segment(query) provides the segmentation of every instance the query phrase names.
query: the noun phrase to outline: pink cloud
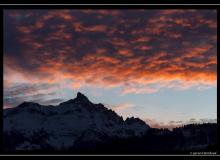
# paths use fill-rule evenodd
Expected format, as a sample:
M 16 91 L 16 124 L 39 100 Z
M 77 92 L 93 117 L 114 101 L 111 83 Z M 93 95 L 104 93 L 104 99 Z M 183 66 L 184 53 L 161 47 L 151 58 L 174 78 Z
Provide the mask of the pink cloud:
M 6 57 L 4 64 L 4 68 L 8 68 L 13 71 L 4 74 L 7 80 L 6 84 L 15 82 L 18 79 L 32 83 L 43 82 L 52 84 L 64 81 L 71 81 L 71 88 L 78 89 L 84 86 L 94 86 L 106 88 L 112 88 L 121 87 L 121 94 L 136 93 L 154 93 L 164 89 L 174 89 L 181 90 L 188 89 L 192 87 L 205 88 L 216 86 L 217 76 L 217 62 L 216 21 L 205 16 L 206 10 L 157 10 L 148 15 L 150 11 L 142 10 L 127 11 L 115 10 L 53 10 L 40 14 L 35 11 L 9 11 L 11 19 L 15 25 L 13 32 L 19 33 L 20 37 L 16 37 L 17 46 L 23 46 L 13 53 L 5 53 Z M 18 19 L 25 22 L 29 17 L 33 23 L 18 23 Z M 207 27 L 207 33 L 203 32 L 203 26 Z M 14 46 L 6 47 L 9 51 Z M 89 22 L 88 16 L 94 21 Z M 128 13 L 131 18 L 125 18 Z M 136 17 L 134 13 L 141 15 Z M 210 14 L 217 14 L 210 11 Z M 19 54 L 19 58 L 15 56 Z

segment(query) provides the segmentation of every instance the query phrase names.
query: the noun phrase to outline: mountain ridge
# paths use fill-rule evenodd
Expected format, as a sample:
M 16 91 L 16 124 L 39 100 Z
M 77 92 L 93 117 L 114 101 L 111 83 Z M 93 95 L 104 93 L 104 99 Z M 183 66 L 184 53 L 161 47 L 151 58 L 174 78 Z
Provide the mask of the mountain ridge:
M 100 134 L 107 135 L 110 137 L 122 137 L 124 138 L 136 136 L 142 136 L 150 127 L 143 121 L 138 118 L 132 118 L 124 120 L 121 116 L 117 115 L 114 111 L 105 107 L 101 104 L 94 104 L 90 102 L 88 98 L 79 92 L 76 98 L 62 103 L 56 106 L 43 106 L 37 103 L 29 102 L 24 102 L 17 107 L 4 110 L 4 132 L 9 132 L 12 130 L 17 130 L 21 133 L 31 137 L 31 133 L 36 130 L 44 129 L 49 133 L 56 134 L 52 137 L 52 142 L 48 142 L 58 148 L 61 148 L 60 144 L 64 143 L 68 143 L 64 135 L 69 132 L 69 139 L 74 143 L 75 139 L 81 136 L 85 131 L 92 130 L 90 135 L 94 134 L 92 139 L 98 139 L 94 133 L 96 132 Z M 57 141 L 57 137 L 62 142 L 53 142 L 53 141 Z
M 3 130 L 4 134 L 4 145 L 6 149 L 11 151 L 32 150 L 55 150 L 57 151 L 68 150 L 72 152 L 102 152 L 104 148 L 106 148 L 105 153 L 107 150 L 116 152 L 124 148 L 123 152 L 128 153 L 136 152 L 147 153 L 152 151 L 154 152 L 182 150 L 191 148 L 204 149 L 211 145 L 215 145 L 217 134 L 215 125 L 201 125 L 178 128 L 173 131 L 152 128 L 142 120 L 138 118 L 131 117 L 124 119 L 112 110 L 107 108 L 102 103 L 95 104 L 90 101 L 86 96 L 79 92 L 78 91 L 76 98 L 61 103 L 55 106 L 50 105 L 46 106 L 31 102 L 24 102 L 14 108 L 5 109 L 3 110 L 4 118 Z

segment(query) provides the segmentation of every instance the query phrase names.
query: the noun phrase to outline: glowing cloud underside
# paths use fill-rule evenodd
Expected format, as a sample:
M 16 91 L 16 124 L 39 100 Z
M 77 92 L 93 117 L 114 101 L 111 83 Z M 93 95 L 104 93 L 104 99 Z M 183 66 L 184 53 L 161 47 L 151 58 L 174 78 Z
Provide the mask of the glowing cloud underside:
M 164 89 L 185 90 L 194 87 L 198 89 L 202 89 L 216 86 L 217 68 L 217 13 L 213 10 L 4 10 L 4 85 L 5 105 L 10 104 L 9 100 L 12 96 L 15 100 L 20 96 L 25 97 L 32 95 L 37 92 L 40 99 L 42 94 L 46 94 L 52 96 L 54 91 L 59 89 L 60 84 L 67 85 L 75 90 L 85 86 L 98 87 L 109 89 L 120 88 L 121 94 L 136 93 L 154 93 Z M 20 93 L 22 88 L 24 92 Z

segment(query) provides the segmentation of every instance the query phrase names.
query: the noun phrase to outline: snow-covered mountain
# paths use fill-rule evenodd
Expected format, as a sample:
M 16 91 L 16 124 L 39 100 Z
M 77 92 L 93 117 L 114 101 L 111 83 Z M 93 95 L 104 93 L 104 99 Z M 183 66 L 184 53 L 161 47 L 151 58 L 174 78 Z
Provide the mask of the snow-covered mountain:
M 76 98 L 62 103 L 56 106 L 45 106 L 35 103 L 29 102 L 25 102 L 14 108 L 4 109 L 4 121 L 3 130 L 4 149 L 8 151 L 17 151 L 26 150 L 34 151 L 38 150 L 43 151 L 69 151 L 72 153 L 118 153 L 122 154 L 143 153 L 171 153 L 175 152 L 180 153 L 188 153 L 192 151 L 216 151 L 217 135 L 217 124 L 193 124 L 174 129 L 174 130 L 150 128 L 146 123 L 138 118 L 131 117 L 125 120 L 113 111 L 107 108 L 102 104 L 95 104 L 89 101 L 87 97 L 80 93 L 78 93 Z
M 14 150 L 31 150 L 49 148 L 57 150 L 69 149 L 75 145 L 80 144 L 83 142 L 103 142 L 109 139 L 121 138 L 124 139 L 134 137 L 142 137 L 150 127 L 144 122 L 138 118 L 128 118 L 125 120 L 110 109 L 105 108 L 103 104 L 94 104 L 85 96 L 81 93 L 78 93 L 76 98 L 62 103 L 56 106 L 44 106 L 36 103 L 28 102 L 24 102 L 17 107 L 4 110 L 4 123 L 3 127 L 5 136 L 7 140 L 7 148 Z M 7 138 L 7 137 L 12 137 L 12 134 L 14 138 Z

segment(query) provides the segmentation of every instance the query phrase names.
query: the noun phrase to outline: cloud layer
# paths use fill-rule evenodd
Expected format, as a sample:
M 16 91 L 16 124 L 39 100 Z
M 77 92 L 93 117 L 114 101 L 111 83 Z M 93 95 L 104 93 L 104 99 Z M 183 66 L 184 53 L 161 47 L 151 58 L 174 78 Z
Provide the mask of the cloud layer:
M 92 86 L 110 88 L 118 87 L 122 88 L 121 94 L 136 93 L 154 93 L 165 88 L 181 90 L 187 89 L 193 87 L 200 89 L 211 87 L 216 85 L 217 57 L 217 12 L 214 10 L 4 10 L 4 89 L 8 90 L 7 86 L 23 82 L 35 85 L 36 83 L 57 84 L 64 81 L 71 82 L 70 86 L 75 89 L 85 86 Z

